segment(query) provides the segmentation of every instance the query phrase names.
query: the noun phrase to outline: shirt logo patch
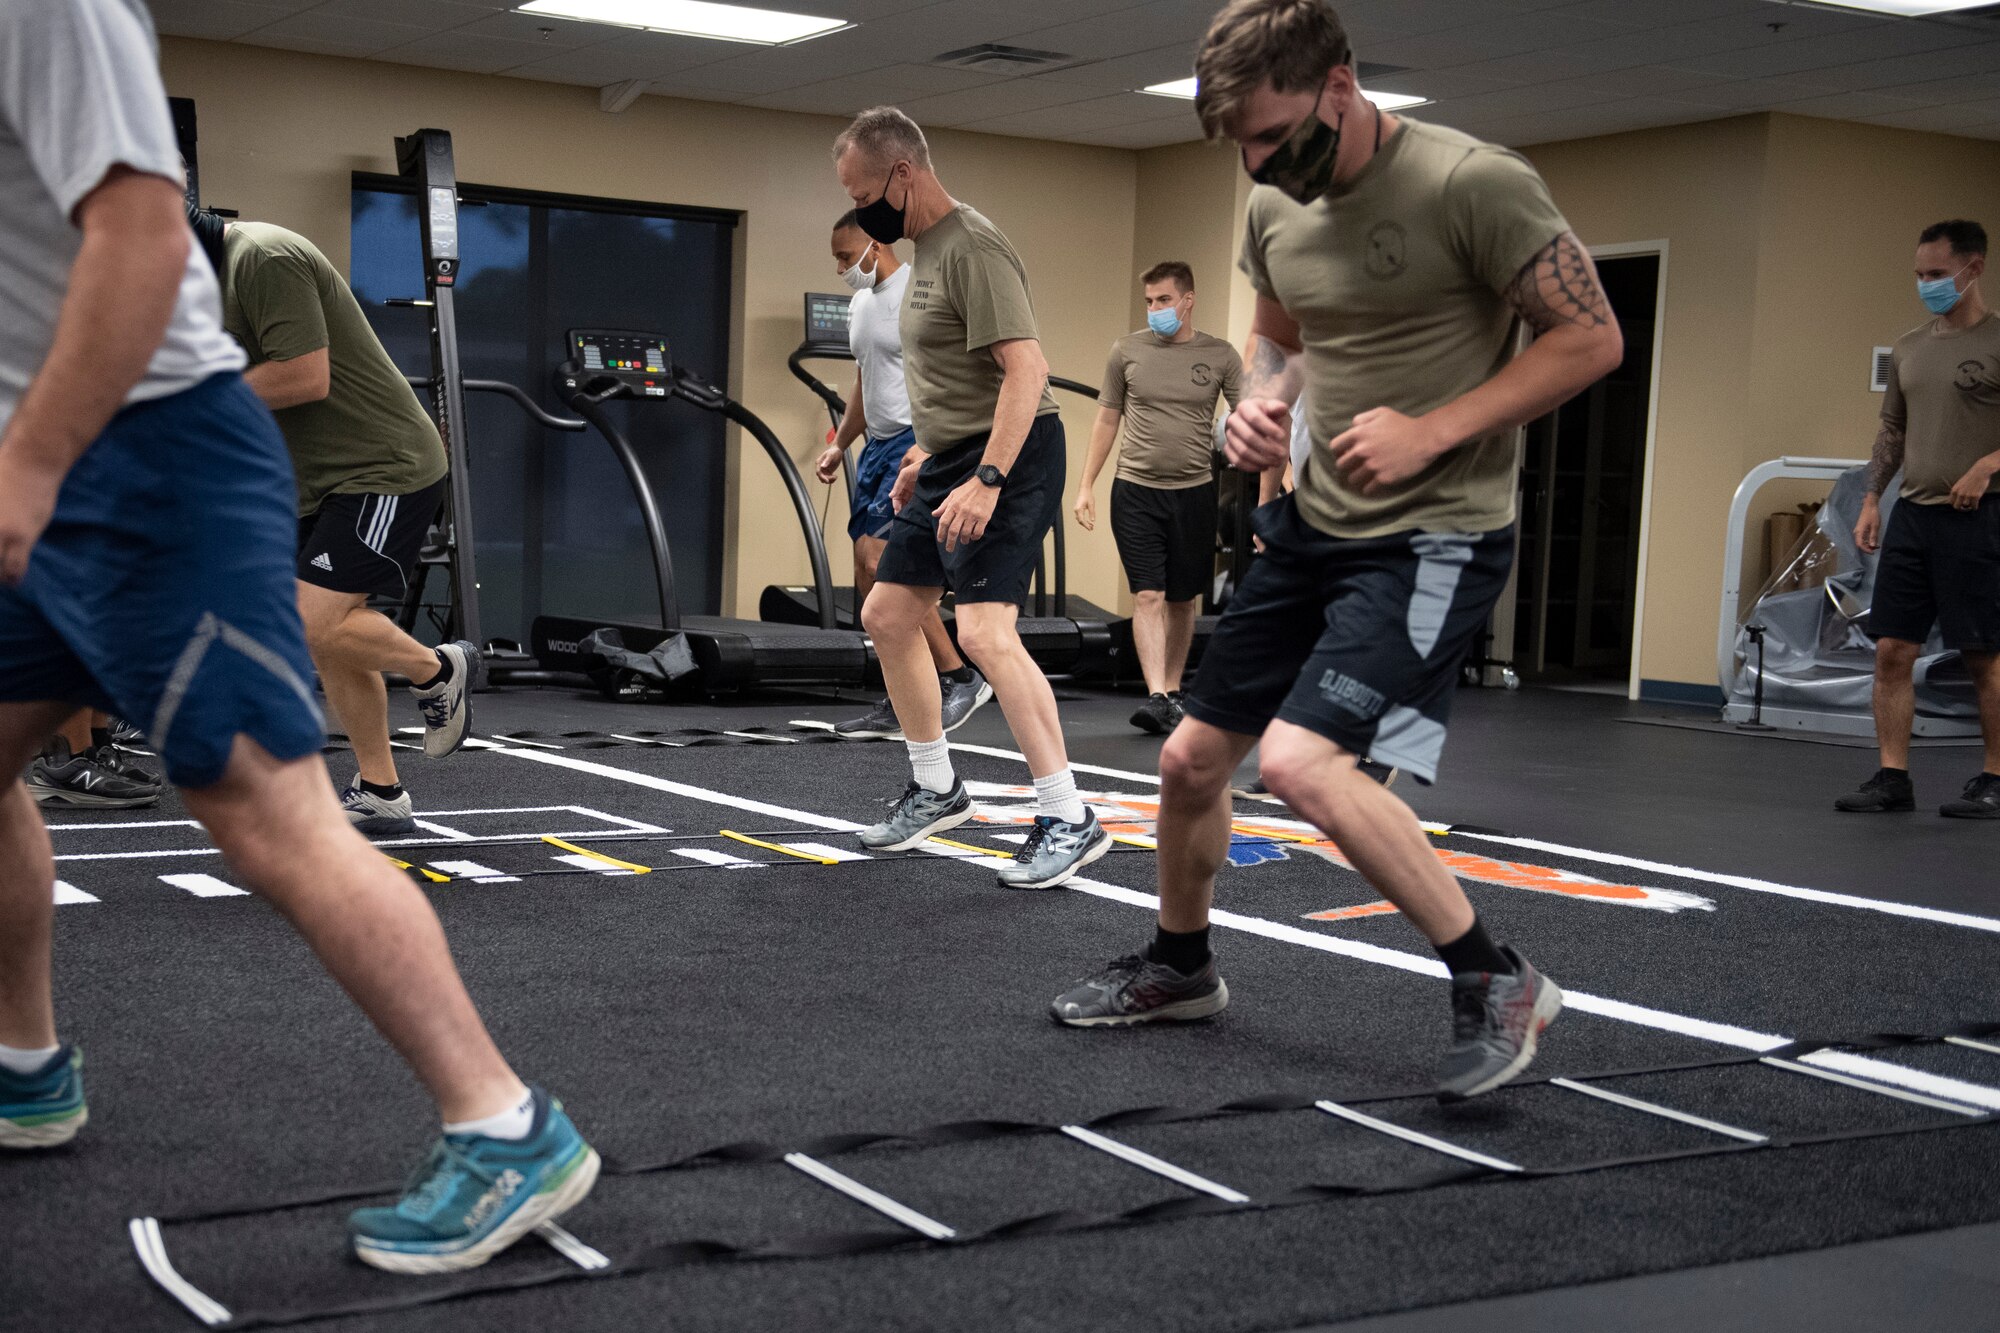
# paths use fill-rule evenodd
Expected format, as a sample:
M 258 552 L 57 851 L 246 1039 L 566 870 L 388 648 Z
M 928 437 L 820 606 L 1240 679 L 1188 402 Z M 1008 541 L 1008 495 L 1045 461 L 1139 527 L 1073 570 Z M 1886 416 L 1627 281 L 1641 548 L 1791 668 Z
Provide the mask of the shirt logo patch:
M 1210 366 L 1205 363 L 1196 363 L 1192 368 L 1192 381 L 1196 386 L 1207 387 L 1213 383 L 1213 374 Z
M 1953 383 L 1958 390 L 1968 393 L 1977 392 L 1981 386 L 1980 382 L 1982 373 L 1985 369 L 1984 363 L 1979 359 L 1970 359 L 1957 364 L 1957 376 Z
M 1368 233 L 1364 268 L 1369 275 L 1379 280 L 1389 280 L 1400 276 L 1407 268 L 1407 234 L 1402 224 L 1391 221 L 1384 221 L 1376 224 Z

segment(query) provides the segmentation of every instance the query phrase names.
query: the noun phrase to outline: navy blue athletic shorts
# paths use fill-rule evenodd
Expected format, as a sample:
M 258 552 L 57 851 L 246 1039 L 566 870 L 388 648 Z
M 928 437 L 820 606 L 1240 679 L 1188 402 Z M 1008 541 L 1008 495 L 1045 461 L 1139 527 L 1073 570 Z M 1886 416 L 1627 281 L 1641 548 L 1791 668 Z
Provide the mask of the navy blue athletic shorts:
M 855 485 L 848 528 L 850 540 L 865 537 L 887 539 L 896 516 L 890 496 L 903 459 L 915 442 L 914 428 L 906 427 L 895 435 L 881 439 L 867 439 L 855 465 Z
M 1236 734 L 1260 735 L 1274 718 L 1311 730 L 1356 756 L 1406 771 L 1425 783 L 1434 781 L 1460 665 L 1506 585 L 1515 544 L 1512 527 L 1484 534 L 1409 531 L 1363 539 L 1332 537 L 1308 525 L 1289 493 L 1255 511 L 1254 528 L 1265 544 L 1220 617 L 1184 706 L 1189 717 Z
M 190 390 L 122 409 L 69 472 L 21 586 L 0 588 L 0 701 L 65 702 L 110 711 L 141 726 L 174 783 L 199 789 L 222 778 L 236 736 L 247 735 L 281 761 L 317 753 L 324 743 L 324 721 L 312 691 L 313 673 L 295 603 L 296 488 L 289 457 L 273 417 L 235 373 L 214 376 Z

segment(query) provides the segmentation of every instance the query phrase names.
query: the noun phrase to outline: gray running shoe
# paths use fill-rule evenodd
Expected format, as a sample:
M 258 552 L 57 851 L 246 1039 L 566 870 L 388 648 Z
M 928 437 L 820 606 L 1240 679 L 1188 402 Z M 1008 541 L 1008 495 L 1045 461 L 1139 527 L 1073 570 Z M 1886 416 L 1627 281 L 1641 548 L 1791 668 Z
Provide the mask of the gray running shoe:
M 961 726 L 982 706 L 993 698 L 992 687 L 983 676 L 975 670 L 970 681 L 961 683 L 941 676 L 943 732 L 949 733 Z
M 1156 1021 L 1190 1021 L 1208 1018 L 1226 1008 L 1230 997 L 1212 956 L 1197 973 L 1188 976 L 1136 953 L 1115 960 L 1090 976 L 1079 980 L 1052 1001 L 1051 1016 L 1055 1021 L 1072 1026 L 1127 1026 Z
M 902 851 L 916 846 L 933 835 L 959 826 L 974 817 L 975 807 L 962 781 L 956 781 L 951 792 L 941 794 L 929 791 L 912 780 L 894 804 L 888 819 L 860 831 L 858 837 L 862 846 L 875 851 Z
M 1046 889 L 1058 887 L 1076 874 L 1082 867 L 1103 857 L 1112 847 L 1111 835 L 1100 825 L 1094 813 L 1087 809 L 1083 822 L 1071 824 L 1048 816 L 1037 816 L 1024 844 L 1011 863 L 1002 867 L 997 876 L 1003 887 L 1018 889 Z
M 471 718 L 470 689 L 478 658 L 479 649 L 469 641 L 455 641 L 436 648 L 439 658 L 451 666 L 451 676 L 427 689 L 411 688 L 425 723 L 424 748 L 426 756 L 433 759 L 447 757 L 460 748 L 469 729 Z
M 73 755 L 66 741 L 57 736 L 31 765 L 25 781 L 31 797 L 39 803 L 102 809 L 147 808 L 157 803 L 163 789 L 159 779 L 143 770 L 103 760 L 110 747 Z
M 1534 1058 L 1540 1034 L 1562 1009 L 1562 992 L 1553 982 L 1540 974 L 1511 946 L 1502 946 L 1502 952 L 1516 965 L 1514 974 L 1460 973 L 1452 976 L 1453 1042 L 1441 1065 L 1438 1100 L 1453 1103 L 1490 1091 L 1518 1075 Z
M 364 790 L 358 773 L 342 795 L 342 805 L 352 825 L 365 836 L 386 836 L 410 834 L 415 831 L 412 800 L 405 790 L 393 798 L 386 798 Z
M 1960 798 L 1944 803 L 1940 808 L 1940 814 L 1946 817 L 1972 819 L 2000 819 L 2000 776 L 1982 771 L 1966 785 Z
M 884 697 L 868 714 L 833 725 L 833 733 L 841 738 L 866 740 L 902 738 L 899 723 L 889 698 Z

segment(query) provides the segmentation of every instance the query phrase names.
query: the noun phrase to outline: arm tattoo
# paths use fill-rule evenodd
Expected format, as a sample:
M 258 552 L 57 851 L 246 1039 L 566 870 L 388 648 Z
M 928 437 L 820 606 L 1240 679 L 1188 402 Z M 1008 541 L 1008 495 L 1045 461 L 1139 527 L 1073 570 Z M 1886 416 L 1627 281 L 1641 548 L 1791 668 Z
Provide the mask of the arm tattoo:
M 1287 359 L 1282 349 L 1268 338 L 1259 337 L 1252 351 L 1248 377 L 1252 385 L 1264 387 L 1271 381 L 1282 377 L 1287 365 Z
M 1613 315 L 1594 278 L 1586 253 L 1574 235 L 1565 231 L 1522 268 L 1505 293 L 1509 304 L 1539 335 L 1566 323 L 1594 329 L 1613 323 Z
M 1866 472 L 1866 493 L 1881 496 L 1898 470 L 1902 467 L 1905 451 L 1905 436 L 1903 428 L 1885 422 L 1877 436 Z

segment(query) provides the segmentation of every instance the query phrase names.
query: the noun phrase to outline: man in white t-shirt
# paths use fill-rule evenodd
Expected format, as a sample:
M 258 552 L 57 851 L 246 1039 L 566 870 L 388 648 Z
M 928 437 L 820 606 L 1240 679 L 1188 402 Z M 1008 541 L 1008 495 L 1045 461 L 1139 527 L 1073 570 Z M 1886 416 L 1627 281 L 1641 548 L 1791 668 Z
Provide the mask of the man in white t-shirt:
M 17 773 L 71 710 L 90 705 L 136 720 L 234 873 L 281 912 L 435 1096 L 448 1137 L 397 1207 L 360 1209 L 348 1223 L 357 1256 L 391 1272 L 436 1272 L 473 1267 L 585 1197 L 599 1161 L 549 1095 L 522 1084 L 494 1046 L 456 972 L 436 917 L 420 891 L 349 825 L 318 756 L 325 737 L 295 595 L 296 494 L 286 446 L 270 413 L 243 381 L 244 354 L 223 330 L 216 277 L 192 242 L 151 21 L 137 0 L 0 0 L 0 368 L 0 770 Z M 87 1120 L 78 1052 L 58 1039 L 50 985 L 54 870 L 48 835 L 23 784 L 0 791 L 0 1148 L 48 1148 L 70 1140 Z M 329 1077 L 324 1097 L 352 1101 L 351 1081 Z M 495 1195 L 492 1182 L 512 1174 L 513 1189 Z
M 890 247 L 873 242 L 862 232 L 851 209 L 835 222 L 830 243 L 838 274 L 854 294 L 850 302 L 849 345 L 858 369 L 842 420 L 816 464 L 818 480 L 830 485 L 840 470 L 842 457 L 860 438 L 866 441 L 856 465 L 849 531 L 854 547 L 856 606 L 865 601 L 896 514 L 890 495 L 903 460 L 916 446 L 904 369 L 899 321 L 910 272 Z M 924 625 L 924 637 L 941 679 L 943 728 L 954 731 L 993 696 L 990 684 L 961 657 L 935 608 Z M 835 725 L 835 734 L 850 739 L 892 739 L 902 735 L 892 706 L 886 696 L 867 714 Z

